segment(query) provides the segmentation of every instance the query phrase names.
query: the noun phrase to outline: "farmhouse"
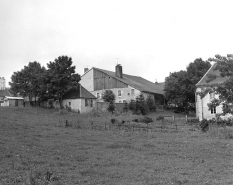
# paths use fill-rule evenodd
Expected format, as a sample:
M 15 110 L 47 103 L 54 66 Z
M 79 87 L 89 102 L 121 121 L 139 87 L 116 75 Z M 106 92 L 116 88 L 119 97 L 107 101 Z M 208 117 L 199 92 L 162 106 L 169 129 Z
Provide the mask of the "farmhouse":
M 208 103 L 210 103 L 212 99 L 217 98 L 218 98 L 218 95 L 213 92 L 206 94 L 205 97 L 201 98 L 199 94 L 198 96 L 198 92 L 201 92 L 205 90 L 206 88 L 215 86 L 215 87 L 223 83 L 229 77 L 223 77 L 220 75 L 220 71 L 216 70 L 214 70 L 217 64 L 215 62 L 210 68 L 202 78 L 196 85 L 196 115 L 199 119 L 200 121 L 203 119 L 209 119 L 214 118 L 217 113 L 222 113 L 222 106 L 213 107 L 211 110 L 209 110 Z M 208 80 L 210 75 L 216 75 L 216 78 L 213 80 L 209 82 Z
M 80 84 L 93 94 L 93 95 L 97 97 L 97 101 L 102 102 L 102 95 L 105 90 L 109 89 L 113 91 L 116 96 L 115 102 L 118 103 L 129 102 L 130 100 L 135 98 L 142 93 L 146 99 L 151 94 L 157 105 L 164 105 L 164 96 L 163 87 L 155 83 L 149 81 L 143 78 L 138 76 L 134 76 L 126 74 L 123 74 L 122 66 L 119 63 L 115 68 L 115 72 L 105 70 L 93 67 L 89 70 L 85 67 L 85 73 L 81 77 Z
M 72 109 L 71 110 L 82 113 L 89 112 L 93 109 L 95 104 L 96 98 L 95 96 L 86 90 L 83 86 L 80 85 L 76 88 L 71 88 L 68 92 L 63 95 L 62 106 L 68 108 L 68 107 Z

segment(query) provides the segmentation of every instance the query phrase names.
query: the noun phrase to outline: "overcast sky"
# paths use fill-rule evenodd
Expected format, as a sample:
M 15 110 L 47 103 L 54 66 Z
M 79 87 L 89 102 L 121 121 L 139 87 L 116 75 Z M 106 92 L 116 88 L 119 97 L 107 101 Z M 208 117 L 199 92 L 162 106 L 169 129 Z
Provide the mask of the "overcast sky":
M 123 73 L 140 76 L 154 82 L 157 78 L 157 82 L 163 82 L 170 72 L 185 70 L 188 64 L 198 58 L 205 60 L 218 54 L 224 55 L 233 53 L 233 1 L 195 0 L 95 0 L 0 0 L 0 76 L 6 78 L 7 82 L 7 87 L 13 72 L 21 70 L 26 65 L 30 62 L 39 61 L 44 67 L 50 61 L 54 61 L 58 56 L 65 55 L 72 57 L 73 63 L 76 67 L 76 72 L 82 75 L 84 67 L 95 67 L 113 71 L 117 62 L 123 66 Z

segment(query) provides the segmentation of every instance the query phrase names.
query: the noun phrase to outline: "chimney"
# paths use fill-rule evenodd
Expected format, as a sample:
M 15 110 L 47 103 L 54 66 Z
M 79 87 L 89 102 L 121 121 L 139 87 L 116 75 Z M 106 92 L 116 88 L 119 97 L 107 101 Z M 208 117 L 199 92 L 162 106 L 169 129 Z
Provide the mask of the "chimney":
M 88 68 L 84 68 L 84 73 L 86 73 L 89 69 Z
M 119 64 L 117 64 L 115 68 L 115 75 L 120 78 L 123 78 L 122 66 Z

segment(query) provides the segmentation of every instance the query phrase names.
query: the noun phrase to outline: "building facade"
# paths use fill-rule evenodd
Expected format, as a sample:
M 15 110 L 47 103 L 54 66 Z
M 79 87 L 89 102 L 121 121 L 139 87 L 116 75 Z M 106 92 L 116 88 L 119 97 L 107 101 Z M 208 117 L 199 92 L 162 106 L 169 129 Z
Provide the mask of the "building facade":
M 216 117 L 216 114 L 218 114 L 222 113 L 222 106 L 220 105 L 211 109 L 209 109 L 208 104 L 214 99 L 218 99 L 218 95 L 213 92 L 207 93 L 202 99 L 201 96 L 199 94 L 200 92 L 204 92 L 207 88 L 215 87 L 221 85 L 224 81 L 228 79 L 228 77 L 223 77 L 220 75 L 220 71 L 216 70 L 215 69 L 215 68 L 217 64 L 215 62 L 210 68 L 202 78 L 196 85 L 196 117 L 199 118 L 200 121 L 204 119 L 211 119 Z M 210 81 L 208 79 L 210 75 L 215 75 L 216 77 L 214 80 Z
M 141 93 L 146 99 L 150 94 L 155 101 L 157 105 L 163 105 L 164 101 L 164 95 L 163 88 L 157 84 L 140 77 L 131 75 L 123 74 L 123 70 L 121 65 L 117 65 L 115 68 L 115 72 L 105 70 L 97 68 L 92 68 L 86 71 L 84 75 L 82 75 L 81 79 L 80 84 L 93 94 L 97 99 L 97 101 L 103 101 L 102 97 L 105 90 L 112 90 L 116 97 L 115 102 L 120 103 L 128 102 L 133 99 L 134 101 Z

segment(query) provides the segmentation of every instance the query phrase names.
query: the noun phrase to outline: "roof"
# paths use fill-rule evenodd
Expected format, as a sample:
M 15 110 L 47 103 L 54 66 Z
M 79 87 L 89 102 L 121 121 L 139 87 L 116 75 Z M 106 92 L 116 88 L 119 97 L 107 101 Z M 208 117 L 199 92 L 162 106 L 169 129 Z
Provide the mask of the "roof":
M 72 88 L 66 92 L 63 96 L 63 99 L 76 99 L 80 98 L 89 99 L 95 99 L 97 98 L 82 86 L 80 84 L 80 86 L 76 88 Z
M 7 99 L 20 100 L 24 100 L 24 98 L 22 97 L 16 97 L 6 96 L 5 95 L 4 100 Z
M 143 78 L 138 76 L 134 76 L 126 74 L 123 74 L 123 78 L 118 78 L 120 77 L 115 76 L 115 72 L 110 71 L 97 68 L 92 68 L 98 70 L 112 77 L 137 89 L 142 92 L 146 92 L 158 94 L 164 94 L 163 87 L 162 87 L 159 85 L 149 81 Z
M 223 77 L 220 75 L 220 71 L 219 70 L 215 70 L 215 69 L 217 65 L 217 63 L 214 63 L 206 73 L 196 85 L 197 86 L 204 86 L 217 85 L 221 84 L 227 80 L 228 79 L 230 78 L 228 77 Z M 209 82 L 209 80 L 208 82 L 210 76 L 214 76 L 212 75 L 216 76 L 216 78 Z
M 7 90 L 0 90 L 0 97 L 11 96 L 11 93 Z

